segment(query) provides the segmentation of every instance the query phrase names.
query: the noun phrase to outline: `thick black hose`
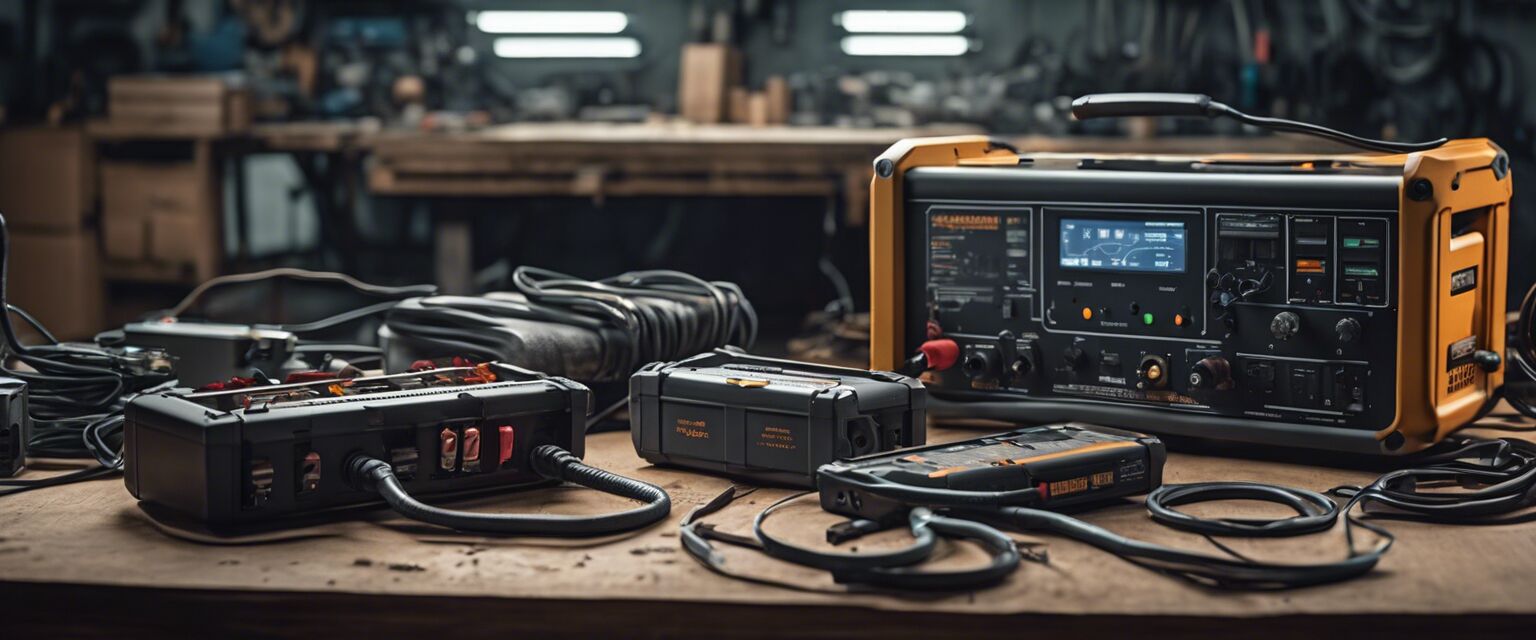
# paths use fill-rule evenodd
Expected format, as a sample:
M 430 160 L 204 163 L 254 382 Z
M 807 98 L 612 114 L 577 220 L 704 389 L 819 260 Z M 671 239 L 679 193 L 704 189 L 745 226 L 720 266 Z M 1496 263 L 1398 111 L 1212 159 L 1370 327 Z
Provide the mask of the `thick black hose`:
M 542 477 L 567 482 L 647 503 L 641 507 L 621 512 L 591 516 L 527 514 L 488 514 L 444 509 L 419 502 L 407 493 L 388 463 L 365 455 L 355 455 L 346 466 L 349 481 L 356 487 L 375 490 L 396 512 L 410 519 L 469 532 L 550 536 L 600 536 L 637 529 L 664 519 L 670 512 L 671 503 L 668 494 L 660 487 L 585 465 L 574 455 L 554 445 L 542 445 L 532 453 L 532 469 Z

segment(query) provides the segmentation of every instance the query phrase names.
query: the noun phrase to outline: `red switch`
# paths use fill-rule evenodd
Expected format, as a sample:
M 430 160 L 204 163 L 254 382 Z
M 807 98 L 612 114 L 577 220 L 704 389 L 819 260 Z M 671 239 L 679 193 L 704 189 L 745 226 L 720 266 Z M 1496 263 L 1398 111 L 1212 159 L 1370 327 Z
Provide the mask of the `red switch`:
M 498 466 L 504 465 L 511 459 L 514 446 L 514 428 L 509 425 L 503 425 L 498 428 L 499 442 L 499 451 Z
M 458 444 L 457 435 L 452 428 L 444 428 L 440 433 L 440 466 L 443 470 L 452 471 L 456 468 Z
M 463 470 L 472 472 L 480 470 L 480 430 L 476 427 L 469 427 L 464 430 L 463 450 Z

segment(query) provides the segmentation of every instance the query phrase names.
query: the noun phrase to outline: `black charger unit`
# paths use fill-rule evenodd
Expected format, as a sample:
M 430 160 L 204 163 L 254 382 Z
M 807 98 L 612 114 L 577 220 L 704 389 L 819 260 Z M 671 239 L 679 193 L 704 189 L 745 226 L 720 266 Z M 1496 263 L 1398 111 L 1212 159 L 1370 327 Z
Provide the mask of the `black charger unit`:
M 1078 422 L 1029 427 L 969 440 L 902 450 L 829 463 L 818 470 L 818 486 L 823 510 L 854 518 L 881 522 L 904 517 L 912 507 L 1021 506 L 1054 510 L 1080 508 L 1132 495 L 1145 494 L 1161 486 L 1166 454 L 1165 444 L 1153 436 Z
M 25 466 L 27 446 L 31 431 L 27 403 L 27 385 L 23 380 L 7 377 L 0 377 L 0 477 L 11 477 L 19 474 Z
M 547 484 L 554 479 L 538 458 L 552 445 L 579 458 L 583 452 L 584 424 L 590 409 L 590 391 L 579 383 L 497 363 L 398 374 L 201 392 L 184 389 L 139 395 L 126 406 L 123 451 L 126 488 L 142 502 L 200 521 L 215 529 L 381 502 L 400 508 L 398 495 L 429 496 Z M 375 488 L 372 476 L 387 472 L 393 493 Z M 362 469 L 383 460 L 388 468 Z
M 815 469 L 834 460 L 920 445 L 925 441 L 925 390 L 918 380 L 895 373 L 811 364 L 749 355 L 726 347 L 679 361 L 647 365 L 630 378 L 630 429 L 637 453 L 648 462 L 713 472 L 760 483 L 815 487 Z

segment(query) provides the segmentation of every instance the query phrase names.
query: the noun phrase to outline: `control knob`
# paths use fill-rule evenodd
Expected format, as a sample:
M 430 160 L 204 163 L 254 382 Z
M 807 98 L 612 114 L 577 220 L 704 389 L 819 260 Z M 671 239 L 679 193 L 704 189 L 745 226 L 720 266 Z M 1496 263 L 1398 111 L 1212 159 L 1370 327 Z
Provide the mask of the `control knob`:
M 1362 329 L 1361 325 L 1355 318 L 1343 318 L 1336 323 L 1334 329 L 1339 343 L 1351 343 L 1358 339 Z
M 1271 322 L 1270 327 L 1271 332 L 1274 337 L 1279 340 L 1287 340 L 1294 336 L 1299 332 L 1301 324 L 1300 318 L 1295 313 L 1288 311 L 1284 311 L 1275 315 Z
M 1231 388 L 1231 371 L 1229 362 L 1223 356 L 1208 356 L 1198 361 L 1191 367 L 1188 380 L 1191 387 L 1195 389 L 1210 390 Z

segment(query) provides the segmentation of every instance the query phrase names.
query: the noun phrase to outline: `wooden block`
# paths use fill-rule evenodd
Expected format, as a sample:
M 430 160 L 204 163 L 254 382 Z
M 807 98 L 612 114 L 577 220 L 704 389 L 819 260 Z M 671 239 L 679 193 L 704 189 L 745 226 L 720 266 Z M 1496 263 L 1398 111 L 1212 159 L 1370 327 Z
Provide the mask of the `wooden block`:
M 748 102 L 748 124 L 755 127 L 763 127 L 769 125 L 769 106 L 768 99 L 765 93 L 761 92 L 752 92 L 749 97 Z
M 792 106 L 792 96 L 786 79 L 782 76 L 773 75 L 766 78 L 764 84 L 764 92 L 766 96 L 768 112 L 767 117 L 769 123 L 777 125 L 788 124 Z
M 683 46 L 679 78 L 679 113 L 684 119 L 699 123 L 719 123 L 725 121 L 729 114 L 729 88 L 739 84 L 741 63 L 739 52 L 731 45 L 711 43 L 690 43 Z
M 746 123 L 749 119 L 749 92 L 745 87 L 739 86 L 730 88 L 729 99 L 729 121 L 733 123 Z

